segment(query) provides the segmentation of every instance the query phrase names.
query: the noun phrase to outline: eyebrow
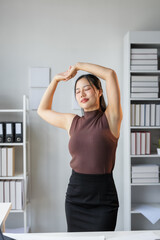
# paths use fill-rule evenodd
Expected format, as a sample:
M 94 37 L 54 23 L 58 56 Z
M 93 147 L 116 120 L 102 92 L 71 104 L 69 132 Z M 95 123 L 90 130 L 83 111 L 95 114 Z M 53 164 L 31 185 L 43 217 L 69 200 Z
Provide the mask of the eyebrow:
M 87 86 L 90 86 L 90 84 L 86 85 L 81 88 L 83 88 Z M 76 90 L 80 89 L 80 88 L 76 88 Z

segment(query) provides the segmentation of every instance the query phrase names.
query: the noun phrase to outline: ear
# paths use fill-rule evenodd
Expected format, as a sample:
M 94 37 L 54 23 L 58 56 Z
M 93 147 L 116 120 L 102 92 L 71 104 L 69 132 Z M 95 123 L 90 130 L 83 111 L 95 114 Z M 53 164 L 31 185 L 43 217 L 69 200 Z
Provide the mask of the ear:
M 101 88 L 99 91 L 99 96 L 101 97 L 103 93 L 103 90 Z

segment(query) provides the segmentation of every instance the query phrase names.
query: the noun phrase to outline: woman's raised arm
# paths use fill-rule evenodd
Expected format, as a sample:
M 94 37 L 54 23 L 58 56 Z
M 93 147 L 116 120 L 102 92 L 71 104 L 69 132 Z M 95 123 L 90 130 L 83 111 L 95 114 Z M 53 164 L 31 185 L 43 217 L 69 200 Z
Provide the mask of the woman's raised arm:
M 37 112 L 40 117 L 49 123 L 57 127 L 59 127 L 67 130 L 69 134 L 70 125 L 75 115 L 76 114 L 67 113 L 63 113 L 57 112 L 51 109 L 52 105 L 52 103 L 55 91 L 59 82 L 62 81 L 67 81 L 72 78 L 72 75 L 68 76 L 69 71 L 67 71 L 56 75 L 51 82 L 45 92 L 42 98 L 39 106 Z

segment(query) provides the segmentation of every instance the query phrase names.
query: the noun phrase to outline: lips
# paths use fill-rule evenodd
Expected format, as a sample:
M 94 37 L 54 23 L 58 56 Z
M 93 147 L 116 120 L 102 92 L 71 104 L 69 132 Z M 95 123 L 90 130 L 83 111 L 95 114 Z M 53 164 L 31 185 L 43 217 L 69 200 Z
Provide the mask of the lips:
M 89 99 L 85 98 L 84 97 L 81 101 L 82 103 L 86 103 Z

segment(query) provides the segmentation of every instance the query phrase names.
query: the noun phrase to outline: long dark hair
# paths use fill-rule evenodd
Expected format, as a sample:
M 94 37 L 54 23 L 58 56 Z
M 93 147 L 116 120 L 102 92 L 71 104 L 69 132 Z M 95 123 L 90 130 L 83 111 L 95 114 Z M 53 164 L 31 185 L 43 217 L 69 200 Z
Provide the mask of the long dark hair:
M 75 83 L 74 89 L 75 97 L 76 99 L 76 85 L 78 81 L 82 78 L 86 78 L 93 89 L 93 85 L 99 90 L 103 89 L 102 88 L 101 82 L 99 78 L 94 75 L 90 74 L 83 74 L 85 75 L 81 75 L 80 78 L 79 76 Z M 100 98 L 100 109 L 104 112 L 106 109 L 106 105 L 103 94 L 102 94 Z M 82 113 L 84 113 L 83 110 Z

